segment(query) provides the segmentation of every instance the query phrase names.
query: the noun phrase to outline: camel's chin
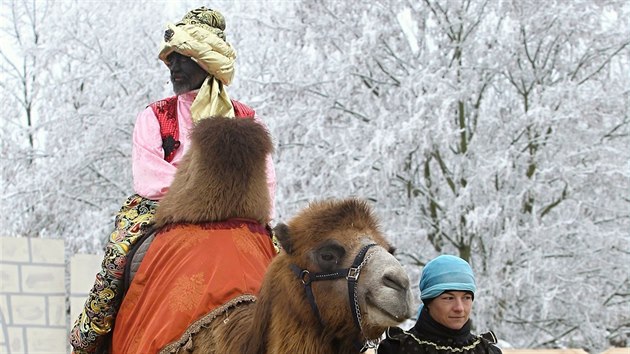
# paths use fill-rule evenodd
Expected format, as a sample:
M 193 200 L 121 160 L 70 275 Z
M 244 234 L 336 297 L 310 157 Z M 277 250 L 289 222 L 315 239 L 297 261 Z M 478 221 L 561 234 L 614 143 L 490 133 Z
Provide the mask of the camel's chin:
M 364 313 L 362 329 L 362 335 L 369 340 L 376 340 L 380 338 L 387 328 L 397 326 L 402 321 L 400 321 L 387 311 L 376 305 L 370 303 L 367 307 L 367 311 Z
M 367 307 L 364 315 L 366 322 L 371 326 L 386 328 L 389 327 L 396 326 L 406 320 L 409 316 L 409 312 L 405 304 L 389 301 L 377 301 L 368 294 L 366 301 Z

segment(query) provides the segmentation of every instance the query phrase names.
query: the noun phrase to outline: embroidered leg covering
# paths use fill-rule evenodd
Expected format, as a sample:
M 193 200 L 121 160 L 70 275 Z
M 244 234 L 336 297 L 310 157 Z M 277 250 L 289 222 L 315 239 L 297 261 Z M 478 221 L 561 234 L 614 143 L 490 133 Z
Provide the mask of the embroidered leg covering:
M 83 308 L 70 333 L 70 342 L 76 354 L 91 354 L 99 352 L 106 352 L 109 345 L 107 338 L 112 330 L 116 316 L 122 300 L 123 275 L 128 252 L 136 241 L 141 238 L 142 233 L 153 220 L 158 203 L 133 194 L 125 202 L 115 218 L 115 229 L 109 237 L 100 271 L 96 275 L 96 279 Z

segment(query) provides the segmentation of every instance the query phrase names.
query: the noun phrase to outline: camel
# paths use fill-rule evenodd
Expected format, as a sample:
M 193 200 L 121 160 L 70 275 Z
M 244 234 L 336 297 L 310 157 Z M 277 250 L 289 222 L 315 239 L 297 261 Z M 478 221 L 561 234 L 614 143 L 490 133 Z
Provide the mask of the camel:
M 191 135 L 192 144 L 178 171 L 167 195 L 158 208 L 156 216 L 157 233 L 147 250 L 121 306 L 114 329 L 112 353 L 262 353 L 359 353 L 380 337 L 387 327 L 395 326 L 413 315 L 415 307 L 407 274 L 393 255 L 394 250 L 380 230 L 377 218 L 366 201 L 356 198 L 314 201 L 287 222 L 278 224 L 273 230 L 283 250 L 276 255 L 264 224 L 269 216 L 270 198 L 266 183 L 265 156 L 272 152 L 272 142 L 267 131 L 252 119 L 233 119 L 214 117 L 201 121 Z M 230 257 L 233 252 L 238 259 L 235 263 Z
M 354 199 L 315 202 L 287 223 L 278 225 L 275 230 L 285 252 L 277 256 L 268 268 L 256 303 L 236 309 L 232 313 L 228 322 L 211 325 L 212 330 L 199 334 L 197 346 L 199 352 L 226 353 L 359 353 L 366 341 L 378 339 L 386 328 L 398 324 L 412 315 L 413 309 L 408 277 L 398 262 L 391 254 L 392 248 L 380 233 L 375 219 L 366 202 Z M 357 285 L 356 300 L 349 301 L 348 281 L 344 278 L 318 281 L 313 273 L 333 273 L 339 269 L 349 269 L 361 249 L 375 243 L 365 258 L 369 260 L 362 265 Z M 310 305 L 304 282 L 310 281 L 320 319 Z M 358 325 L 352 319 L 356 305 L 360 314 L 360 321 Z M 294 266 L 305 271 L 296 275 Z

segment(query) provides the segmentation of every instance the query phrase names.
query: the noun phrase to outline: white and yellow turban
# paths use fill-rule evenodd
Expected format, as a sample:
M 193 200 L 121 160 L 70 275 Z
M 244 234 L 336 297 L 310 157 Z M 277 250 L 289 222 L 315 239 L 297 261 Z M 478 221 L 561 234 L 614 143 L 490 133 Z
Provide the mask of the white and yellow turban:
M 225 22 L 223 17 L 219 12 L 202 7 L 186 13 L 182 20 L 176 24 L 168 23 L 160 50 L 159 57 L 163 62 L 168 63 L 167 56 L 174 52 L 190 57 L 206 71 L 210 74 L 203 83 L 191 107 L 192 118 L 195 123 L 203 118 L 214 116 L 234 117 L 234 110 L 229 97 L 224 87 L 231 83 L 234 75 L 234 68 L 236 57 L 235 51 L 225 39 L 224 31 L 225 27 Z

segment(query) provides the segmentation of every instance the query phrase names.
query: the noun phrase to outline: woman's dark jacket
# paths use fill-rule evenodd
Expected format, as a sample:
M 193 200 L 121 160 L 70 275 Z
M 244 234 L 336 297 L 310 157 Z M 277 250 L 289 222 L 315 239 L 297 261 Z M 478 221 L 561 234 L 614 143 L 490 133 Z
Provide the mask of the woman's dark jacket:
M 408 331 L 404 331 L 399 328 L 392 328 L 388 329 L 386 338 L 378 345 L 377 354 L 411 353 L 434 354 L 502 354 L 501 350 L 493 344 L 497 342 L 493 333 L 489 332 L 482 335 L 475 335 L 470 332 L 470 320 L 459 330 L 452 330 L 440 324 L 431 318 L 426 307 L 424 307 L 421 312 L 418 320 L 413 328 Z

